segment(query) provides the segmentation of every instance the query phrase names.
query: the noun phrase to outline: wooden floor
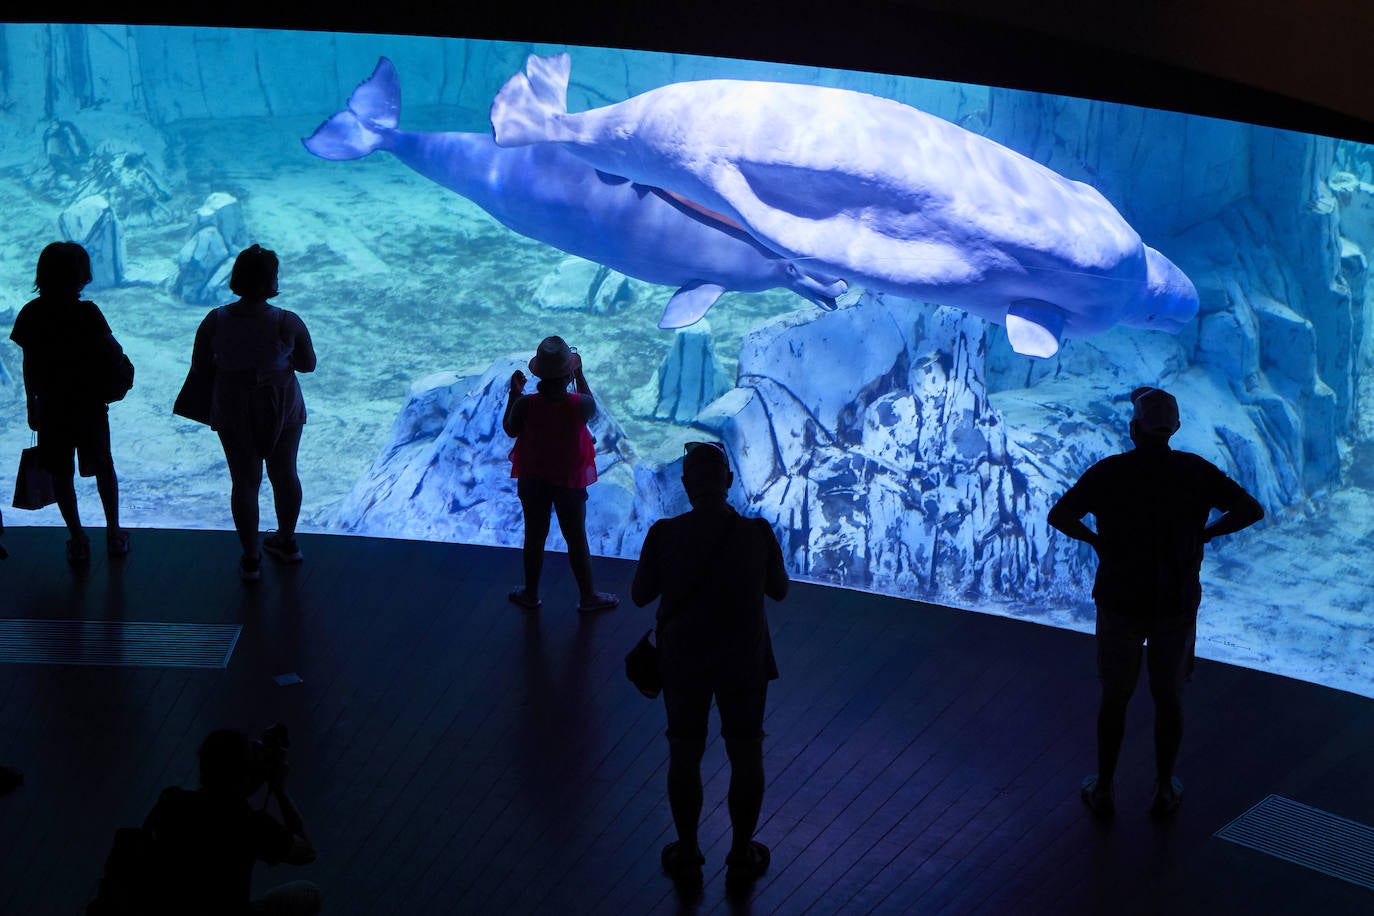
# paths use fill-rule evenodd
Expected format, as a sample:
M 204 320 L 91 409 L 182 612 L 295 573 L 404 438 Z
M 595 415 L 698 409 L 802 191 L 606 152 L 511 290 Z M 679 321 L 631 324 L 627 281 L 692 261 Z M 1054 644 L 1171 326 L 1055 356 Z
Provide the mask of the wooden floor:
M 661 703 L 643 700 L 623 678 L 623 655 L 651 623 L 650 609 L 579 618 L 564 557 L 551 553 L 543 611 L 527 615 L 506 604 L 505 591 L 519 579 L 519 553 L 488 548 L 321 536 L 302 538 L 303 566 L 267 568 L 259 587 L 240 585 L 229 533 L 135 531 L 133 555 L 115 566 L 99 556 L 83 578 L 65 568 L 60 530 L 11 528 L 4 541 L 14 556 L 0 566 L 0 617 L 242 623 L 242 636 L 227 670 L 96 668 L 0 664 L 0 761 L 23 768 L 27 786 L 0 803 L 0 914 L 76 914 L 93 893 L 114 828 L 139 823 L 163 785 L 195 785 L 195 747 L 207 731 L 227 724 L 257 730 L 279 720 L 291 727 L 292 788 L 321 854 L 310 868 L 257 868 L 255 889 L 302 877 L 321 886 L 327 914 L 685 913 L 658 867 L 659 848 L 673 836 L 665 796 L 666 744 Z M 746 904 L 726 901 L 722 870 L 728 832 L 724 749 L 714 736 L 704 763 L 706 891 L 695 911 L 774 913 L 1374 913 L 1374 893 L 1211 837 L 1220 826 L 1272 792 L 1369 824 L 1374 820 L 1374 701 L 1249 670 L 1201 661 L 1187 699 L 1188 727 L 1179 771 L 1189 790 L 1176 823 L 1161 828 L 1146 815 L 1151 779 L 1148 694 L 1136 695 L 1118 786 L 1120 815 L 1110 828 L 1093 823 L 1076 797 L 1080 778 L 1094 768 L 1095 673 L 1091 638 L 1027 623 L 805 584 L 769 610 L 782 677 L 770 690 L 766 750 L 768 786 L 759 838 L 773 848 L 773 867 Z M 632 563 L 598 560 L 598 586 L 627 595 Z M 279 687 L 273 677 L 298 672 L 304 683 Z

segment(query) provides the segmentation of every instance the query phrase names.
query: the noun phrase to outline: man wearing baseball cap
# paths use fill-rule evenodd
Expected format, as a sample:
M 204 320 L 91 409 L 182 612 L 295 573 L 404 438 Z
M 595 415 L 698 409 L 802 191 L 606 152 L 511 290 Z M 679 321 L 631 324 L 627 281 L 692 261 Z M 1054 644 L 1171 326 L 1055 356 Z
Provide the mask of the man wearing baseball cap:
M 1102 697 L 1097 726 L 1099 772 L 1083 780 L 1082 799 L 1095 814 L 1106 819 L 1115 813 L 1113 780 L 1124 734 L 1126 711 L 1144 657 L 1155 707 L 1156 786 L 1150 812 L 1159 816 L 1171 816 L 1181 804 L 1183 787 L 1173 772 L 1182 736 L 1181 688 L 1192 672 L 1197 614 L 1201 597 L 1200 574 L 1204 543 L 1250 526 L 1264 517 L 1263 507 L 1238 484 L 1201 456 L 1171 449 L 1169 439 L 1181 426 L 1176 398 L 1159 388 L 1141 387 L 1130 393 L 1133 412 L 1129 430 L 1135 449 L 1097 461 L 1049 512 L 1048 523 L 1069 537 L 1089 543 L 1097 553 L 1099 564 L 1092 593 L 1097 609 L 1097 651 Z M 1095 531 L 1082 521 L 1089 513 L 1095 517 Z M 1208 522 L 1214 508 L 1223 514 Z

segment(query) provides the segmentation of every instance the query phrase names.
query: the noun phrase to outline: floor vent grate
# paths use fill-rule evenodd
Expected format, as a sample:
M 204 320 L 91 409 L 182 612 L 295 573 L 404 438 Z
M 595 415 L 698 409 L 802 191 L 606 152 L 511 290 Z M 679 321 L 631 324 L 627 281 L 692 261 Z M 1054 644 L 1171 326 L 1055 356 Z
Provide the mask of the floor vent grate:
M 88 620 L 11 620 L 0 620 L 0 663 L 140 667 L 226 668 L 242 629 L 239 625 Z
M 1374 828 L 1276 795 L 1271 795 L 1222 828 L 1215 835 L 1221 838 L 1369 889 L 1374 889 Z

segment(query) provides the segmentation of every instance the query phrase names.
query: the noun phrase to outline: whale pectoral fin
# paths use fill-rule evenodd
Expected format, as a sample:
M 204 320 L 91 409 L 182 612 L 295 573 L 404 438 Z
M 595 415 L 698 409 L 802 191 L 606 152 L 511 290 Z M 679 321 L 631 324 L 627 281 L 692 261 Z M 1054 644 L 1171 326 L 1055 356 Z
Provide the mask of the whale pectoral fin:
M 628 183 L 630 179 L 608 173 L 598 169 L 594 171 L 598 179 L 604 184 L 613 186 Z
M 660 319 L 658 326 L 663 329 L 675 329 L 689 326 L 701 320 L 725 290 L 721 285 L 702 281 L 695 281 L 680 288 L 668 302 Z
M 1020 299 L 1012 302 L 1008 308 L 1006 318 L 1006 331 L 1013 350 L 1019 354 L 1042 358 L 1052 357 L 1058 352 L 1063 330 L 1063 311 L 1057 306 L 1044 300 L 1032 299 Z

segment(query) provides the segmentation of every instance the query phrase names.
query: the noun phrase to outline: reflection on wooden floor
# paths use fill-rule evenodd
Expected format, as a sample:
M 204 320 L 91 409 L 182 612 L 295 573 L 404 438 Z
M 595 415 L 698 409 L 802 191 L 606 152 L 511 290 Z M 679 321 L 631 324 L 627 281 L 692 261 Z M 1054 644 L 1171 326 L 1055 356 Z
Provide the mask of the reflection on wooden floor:
M 0 664 L 0 761 L 25 770 L 26 786 L 0 803 L 0 911 L 7 915 L 77 913 L 93 894 L 114 828 L 138 823 L 166 784 L 195 785 L 197 743 L 213 727 L 289 724 L 293 789 L 321 855 L 312 867 L 257 869 L 255 888 L 304 877 L 322 887 L 326 914 L 649 913 L 683 911 L 659 869 L 659 848 L 670 839 L 662 706 L 637 694 L 623 677 L 623 655 L 651 623 L 651 611 L 631 608 L 580 619 L 562 555 L 550 554 L 544 610 L 527 616 L 504 601 L 520 574 L 518 551 L 342 537 L 303 536 L 304 565 L 268 568 L 257 588 L 240 585 L 230 533 L 135 531 L 134 553 L 120 566 L 98 557 L 84 578 L 66 569 L 60 530 L 11 528 L 5 540 L 13 558 L 0 565 L 0 618 L 242 624 L 240 638 L 226 670 Z M 728 840 L 725 751 L 714 736 L 704 765 L 706 890 L 696 912 L 844 913 L 1354 913 L 1374 910 L 1371 892 L 1212 837 L 1214 830 L 1271 792 L 1365 823 L 1374 823 L 1374 701 L 1269 675 L 1202 661 L 1187 698 L 1187 731 L 1179 770 L 1189 793 L 1176 823 L 1160 828 L 1146 814 L 1151 778 L 1148 695 L 1133 702 L 1113 826 L 1095 826 L 1076 797 L 1080 778 L 1092 770 L 1096 686 L 1091 638 L 1023 622 L 802 584 L 770 612 L 782 678 L 773 685 L 766 725 L 768 786 L 759 838 L 773 848 L 773 867 L 744 904 L 725 899 L 722 863 Z M 632 563 L 598 560 L 598 585 L 627 596 Z M 303 682 L 279 687 L 286 672 Z

